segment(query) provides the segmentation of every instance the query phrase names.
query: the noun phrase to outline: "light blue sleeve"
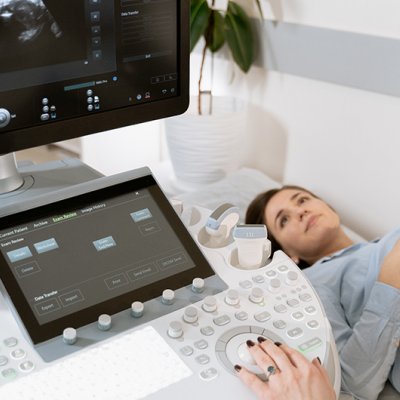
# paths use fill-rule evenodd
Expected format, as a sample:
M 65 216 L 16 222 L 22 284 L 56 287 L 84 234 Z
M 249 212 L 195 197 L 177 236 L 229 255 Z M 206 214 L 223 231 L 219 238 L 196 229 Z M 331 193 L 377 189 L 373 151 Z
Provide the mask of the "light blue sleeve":
M 365 400 L 375 400 L 383 389 L 396 355 L 398 342 L 400 335 L 400 290 L 376 281 L 360 319 L 352 329 L 348 325 L 341 305 L 336 296 L 329 296 L 329 301 L 324 300 L 324 306 L 332 326 L 340 358 L 342 373 L 342 389 L 349 392 L 358 399 Z

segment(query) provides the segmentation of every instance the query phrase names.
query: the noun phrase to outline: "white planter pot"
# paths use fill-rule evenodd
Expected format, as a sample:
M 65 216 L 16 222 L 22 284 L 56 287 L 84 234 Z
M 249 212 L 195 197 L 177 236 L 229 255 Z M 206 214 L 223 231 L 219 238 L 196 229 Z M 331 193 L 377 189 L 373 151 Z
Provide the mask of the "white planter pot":
M 226 174 L 235 170 L 240 166 L 241 161 L 240 142 L 245 130 L 247 112 L 243 101 L 230 97 L 223 97 L 213 96 L 213 114 L 197 115 L 197 98 L 192 98 L 190 108 L 185 114 L 165 120 L 166 137 L 172 164 L 177 179 L 187 184 L 206 184 L 222 179 Z

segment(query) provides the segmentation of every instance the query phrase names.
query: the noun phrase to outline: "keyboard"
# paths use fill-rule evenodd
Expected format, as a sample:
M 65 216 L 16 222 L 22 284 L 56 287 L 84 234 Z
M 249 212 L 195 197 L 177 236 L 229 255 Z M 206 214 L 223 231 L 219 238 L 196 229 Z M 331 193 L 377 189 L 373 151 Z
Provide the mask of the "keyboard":
M 191 371 L 173 350 L 169 347 L 161 336 L 150 325 L 126 334 L 58 361 L 42 369 L 0 387 L 0 398 L 11 400 L 70 400 L 85 399 L 108 400 L 127 399 L 132 400 L 141 399 L 191 375 Z

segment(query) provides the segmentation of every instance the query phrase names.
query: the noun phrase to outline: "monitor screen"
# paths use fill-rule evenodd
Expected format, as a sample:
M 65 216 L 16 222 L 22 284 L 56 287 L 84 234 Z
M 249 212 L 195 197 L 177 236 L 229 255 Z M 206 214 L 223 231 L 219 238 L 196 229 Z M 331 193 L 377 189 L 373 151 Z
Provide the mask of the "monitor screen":
M 122 310 L 128 309 L 133 301 L 143 302 L 160 296 L 164 288 L 177 289 L 190 284 L 194 277 L 205 278 L 214 274 L 208 263 L 151 175 L 149 175 L 57 201 L 0 218 L 0 277 L 33 341 L 40 342 L 61 334 L 64 328 L 70 326 L 79 327 L 95 320 L 102 313 L 114 314 Z
M 184 111 L 188 105 L 189 2 L 174 0 L 0 0 L 0 154 L 123 126 L 178 114 Z

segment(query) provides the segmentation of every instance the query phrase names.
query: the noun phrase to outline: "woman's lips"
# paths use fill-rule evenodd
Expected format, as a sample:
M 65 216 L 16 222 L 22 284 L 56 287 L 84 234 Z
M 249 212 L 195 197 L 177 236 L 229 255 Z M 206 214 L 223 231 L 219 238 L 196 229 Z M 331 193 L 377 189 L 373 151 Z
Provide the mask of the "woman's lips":
M 311 216 L 310 216 L 307 222 L 306 228 L 306 232 L 312 227 L 314 226 L 319 218 L 319 215 L 313 215 Z

